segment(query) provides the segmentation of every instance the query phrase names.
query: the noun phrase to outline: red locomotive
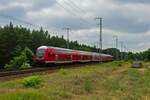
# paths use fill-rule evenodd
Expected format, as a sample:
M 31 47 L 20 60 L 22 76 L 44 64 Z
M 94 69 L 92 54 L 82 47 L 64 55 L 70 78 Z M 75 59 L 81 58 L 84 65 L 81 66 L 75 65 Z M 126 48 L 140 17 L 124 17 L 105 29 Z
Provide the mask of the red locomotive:
M 110 55 L 96 53 L 92 52 L 88 52 L 75 50 L 68 49 L 55 47 L 45 46 L 41 46 L 38 48 L 37 49 L 35 58 L 36 62 L 43 63 L 66 63 L 81 62 L 87 62 L 94 61 L 92 62 L 101 61 L 112 61 L 113 59 L 114 58 Z

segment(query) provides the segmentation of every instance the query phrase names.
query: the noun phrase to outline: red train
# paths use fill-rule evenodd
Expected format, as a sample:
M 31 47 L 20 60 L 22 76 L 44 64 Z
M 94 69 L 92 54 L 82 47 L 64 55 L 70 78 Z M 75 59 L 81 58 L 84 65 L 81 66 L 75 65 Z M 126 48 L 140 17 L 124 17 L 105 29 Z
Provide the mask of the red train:
M 87 62 L 94 61 L 92 62 L 101 61 L 112 61 L 113 59 L 114 58 L 110 55 L 104 54 L 95 53 L 93 52 L 89 52 L 74 50 L 68 49 L 55 47 L 45 46 L 41 46 L 39 47 L 38 47 L 36 51 L 36 55 L 35 58 L 36 62 L 41 63 L 66 63 L 81 62 Z

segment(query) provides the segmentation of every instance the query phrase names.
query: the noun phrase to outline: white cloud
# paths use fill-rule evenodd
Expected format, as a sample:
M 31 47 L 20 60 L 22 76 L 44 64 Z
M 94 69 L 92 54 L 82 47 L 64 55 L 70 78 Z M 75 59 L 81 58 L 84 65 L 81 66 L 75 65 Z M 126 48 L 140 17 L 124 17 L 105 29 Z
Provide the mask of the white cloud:
M 149 48 L 150 42 L 149 43 L 150 29 L 150 2 L 147 0 L 143 0 L 143 2 L 136 0 L 128 1 L 130 0 L 125 1 L 115 0 L 93 0 L 95 1 L 89 0 L 71 0 L 81 9 L 79 9 L 73 4 L 71 4 L 71 2 L 67 0 L 56 0 L 61 4 L 59 4 L 54 0 L 44 0 L 46 1 L 38 0 L 11 0 L 5 1 L 7 0 L 1 0 L 0 3 L 0 12 L 3 13 L 9 14 L 16 17 L 17 18 L 25 20 L 34 24 L 42 25 L 42 26 L 47 28 L 49 30 L 62 32 L 61 33 L 60 35 L 64 34 L 64 36 L 66 35 L 62 29 L 66 26 L 67 26 L 71 27 L 73 31 L 70 38 L 73 40 L 77 40 L 81 42 L 81 43 L 85 43 L 91 45 L 99 40 L 99 33 L 98 28 L 96 25 L 96 21 L 93 20 L 97 16 L 103 17 L 103 47 L 105 48 L 110 47 L 114 47 L 114 41 L 113 37 L 114 35 L 118 35 L 118 36 L 121 41 L 125 41 L 127 47 L 137 51 L 142 50 Z M 9 22 L 1 18 L 2 22 L 4 23 L 4 22 L 8 23 Z M 84 20 L 84 22 L 82 19 L 81 21 L 81 16 Z M 85 22 L 85 20 L 88 21 L 89 22 Z

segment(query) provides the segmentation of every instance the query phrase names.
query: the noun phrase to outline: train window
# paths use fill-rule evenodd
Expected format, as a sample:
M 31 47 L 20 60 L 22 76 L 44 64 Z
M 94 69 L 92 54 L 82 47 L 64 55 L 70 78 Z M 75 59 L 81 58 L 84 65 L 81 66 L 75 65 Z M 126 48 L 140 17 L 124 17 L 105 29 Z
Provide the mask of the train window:
M 58 49 L 57 51 L 56 49 L 56 54 L 60 54 L 64 53 L 64 51 L 60 49 Z
M 37 54 L 38 57 L 40 57 L 44 56 L 45 49 L 38 49 Z
M 71 52 L 72 51 L 60 49 L 57 49 L 56 52 L 56 54 L 70 54 Z

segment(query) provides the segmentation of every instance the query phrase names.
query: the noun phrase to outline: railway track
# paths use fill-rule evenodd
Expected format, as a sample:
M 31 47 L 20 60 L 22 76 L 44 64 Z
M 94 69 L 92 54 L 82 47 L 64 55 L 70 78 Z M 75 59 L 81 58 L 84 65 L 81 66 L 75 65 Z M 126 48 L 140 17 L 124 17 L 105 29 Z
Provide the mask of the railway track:
M 13 75 L 24 74 L 29 73 L 40 72 L 48 70 L 50 70 L 50 68 L 31 68 L 33 69 L 20 70 L 14 71 L 10 71 L 0 72 L 0 77 L 10 76 Z
M 0 72 L 0 81 L 1 79 L 4 80 L 5 78 L 8 79 L 12 77 L 15 78 L 16 76 L 19 77 L 33 74 L 40 73 L 44 73 L 42 72 L 47 73 L 51 73 L 57 71 L 58 69 L 65 68 L 73 68 L 82 67 L 88 65 L 93 65 L 97 63 L 84 63 L 86 64 L 80 63 L 82 64 L 70 64 L 58 65 L 46 67 L 37 67 L 29 69 L 23 70 L 9 71 L 4 71 Z

